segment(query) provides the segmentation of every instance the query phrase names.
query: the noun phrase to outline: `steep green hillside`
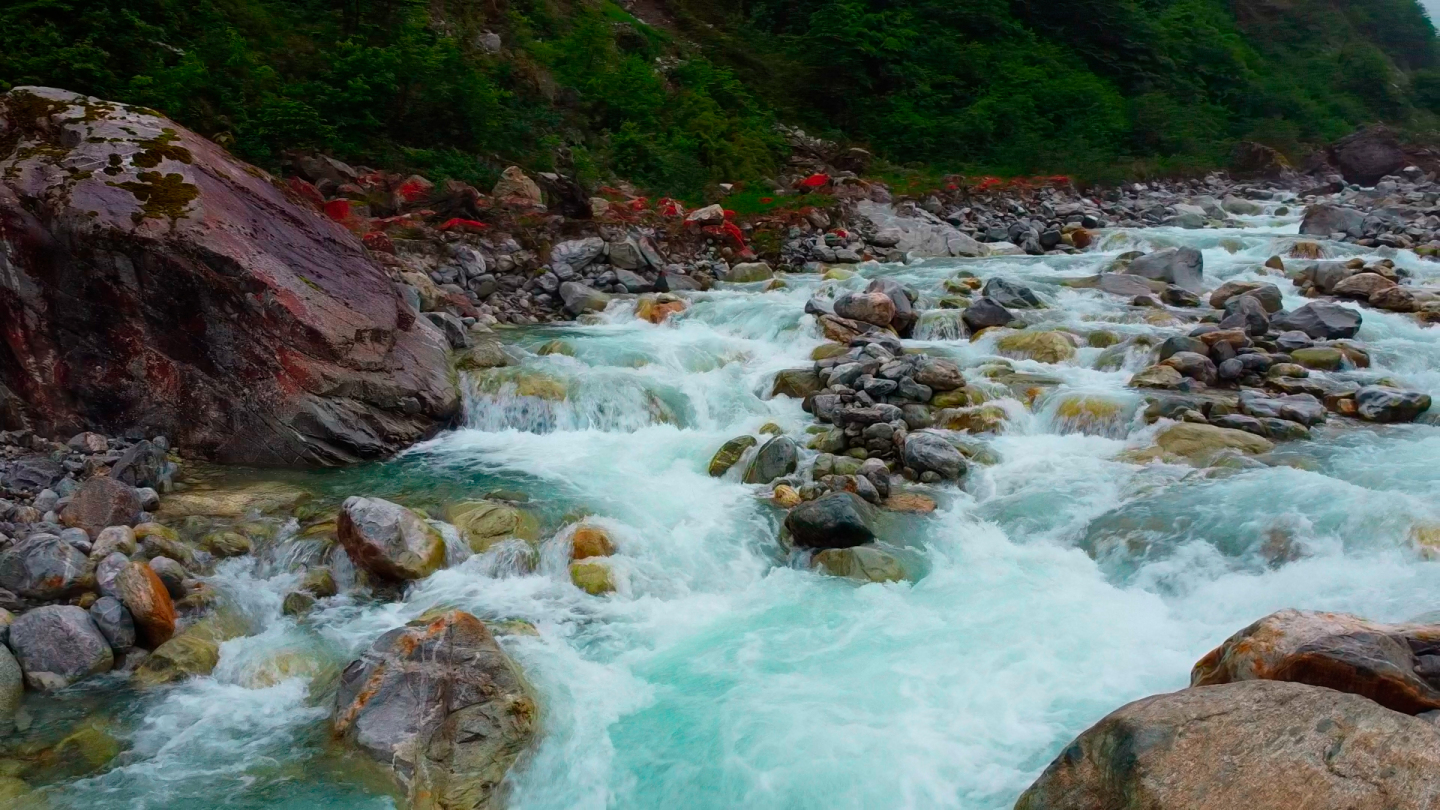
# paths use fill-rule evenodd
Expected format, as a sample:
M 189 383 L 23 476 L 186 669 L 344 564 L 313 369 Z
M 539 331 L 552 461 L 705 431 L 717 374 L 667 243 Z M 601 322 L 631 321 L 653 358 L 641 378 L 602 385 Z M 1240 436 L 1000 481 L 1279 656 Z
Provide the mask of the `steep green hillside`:
M 276 165 L 284 149 L 317 147 L 355 161 L 486 182 L 505 162 L 569 171 L 591 184 L 625 178 L 657 191 L 695 195 L 709 182 L 765 178 L 783 163 L 783 144 L 771 128 L 776 116 L 843 139 L 862 142 L 894 163 L 1007 173 L 1072 172 L 1094 176 L 1145 170 L 1199 169 L 1221 163 L 1236 138 L 1255 138 L 1295 155 L 1367 121 L 1385 120 L 1428 131 L 1440 110 L 1440 58 L 1434 29 L 1413 0 L 651 0 L 637 10 L 657 25 L 646 25 L 610 0 L 14 0 L 0 7 L 0 84 L 45 83 L 154 107 L 261 164 Z

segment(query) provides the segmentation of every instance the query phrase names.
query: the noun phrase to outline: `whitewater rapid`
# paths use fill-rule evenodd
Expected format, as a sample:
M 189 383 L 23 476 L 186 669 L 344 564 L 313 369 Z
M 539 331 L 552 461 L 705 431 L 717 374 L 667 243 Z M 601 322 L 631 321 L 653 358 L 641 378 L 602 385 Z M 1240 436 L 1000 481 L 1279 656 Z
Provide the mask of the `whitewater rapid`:
M 331 499 L 362 493 L 423 505 L 505 489 L 527 493 L 550 534 L 583 515 L 604 526 L 617 543 L 617 594 L 592 598 L 570 585 L 561 544 L 549 542 L 535 574 L 521 575 L 492 554 L 468 558 L 414 586 L 402 604 L 330 599 L 302 623 L 281 614 L 281 597 L 299 581 L 292 561 L 318 551 L 286 532 L 257 559 L 227 560 L 210 582 L 251 620 L 252 634 L 225 642 L 215 674 L 101 707 L 127 749 L 108 772 L 43 790 L 54 808 L 393 808 L 382 788 L 359 780 L 328 738 L 329 687 L 339 669 L 380 634 L 436 606 L 459 607 L 495 623 L 529 622 L 535 628 L 501 636 L 541 694 L 543 736 L 511 776 L 513 810 L 612 808 L 1006 808 L 1074 735 L 1128 700 L 1186 686 L 1193 662 L 1230 634 L 1279 607 L 1350 611 L 1376 620 L 1400 620 L 1440 608 L 1440 564 L 1419 556 L 1406 535 L 1415 522 L 1440 521 L 1440 429 L 1429 425 L 1317 427 L 1314 440 L 1281 445 L 1292 465 L 1216 471 L 1118 460 L 1155 432 L 1138 419 L 1086 434 L 1056 415 L 1056 396 L 1075 391 L 1140 405 L 1125 384 L 1144 356 L 1107 371 L 1093 367 L 1104 350 L 1086 347 L 1064 365 L 1012 360 L 1016 369 L 1050 378 L 1033 404 L 1007 400 L 1008 430 L 987 442 L 998 463 L 974 466 L 963 488 L 931 487 L 940 507 L 931 515 L 885 514 L 880 535 L 905 549 L 915 582 L 861 585 L 789 567 L 775 540 L 782 514 L 731 473 L 711 479 L 706 464 L 722 442 L 772 422 L 799 439 L 813 422 L 794 398 L 766 398 L 775 372 L 805 366 L 822 337 L 803 305 L 817 290 L 854 289 L 882 274 L 914 286 L 932 303 L 959 271 L 1027 283 L 1050 305 L 1033 316 L 1050 325 L 1168 336 L 1117 297 L 1058 283 L 1096 273 L 1119 252 L 1188 244 L 1203 250 L 1207 283 L 1260 278 L 1260 263 L 1296 242 L 1294 219 L 1259 216 L 1246 229 L 1105 231 L 1097 251 L 1069 257 L 1004 257 L 861 266 L 854 280 L 789 275 L 781 291 L 750 284 L 693 294 L 689 310 L 658 326 L 636 319 L 631 302 L 618 301 L 590 324 L 505 332 L 527 372 L 540 371 L 569 391 L 565 402 L 516 395 L 513 384 L 470 391 L 465 427 L 424 443 L 386 465 L 290 478 Z M 1407 316 L 1366 309 L 1359 338 L 1370 347 L 1375 377 L 1390 375 L 1440 398 L 1440 330 L 1422 328 Z M 953 316 L 931 314 L 913 344 L 971 368 L 995 358 L 994 339 L 956 340 Z M 1440 280 L 1440 265 L 1386 252 L 1419 279 Z M 1352 245 L 1325 244 L 1330 257 L 1376 256 Z M 101 698 L 79 689 L 72 711 L 94 711 Z M 537 354 L 557 338 L 574 354 Z M 1304 303 L 1281 278 L 1287 310 Z M 1277 537 L 1297 553 L 1275 559 Z

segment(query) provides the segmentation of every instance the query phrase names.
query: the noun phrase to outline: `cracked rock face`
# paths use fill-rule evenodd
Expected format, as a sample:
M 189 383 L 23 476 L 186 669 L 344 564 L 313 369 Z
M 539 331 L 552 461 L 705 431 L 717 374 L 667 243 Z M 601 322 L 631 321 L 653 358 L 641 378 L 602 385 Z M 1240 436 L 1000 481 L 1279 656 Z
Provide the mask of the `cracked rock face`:
M 1243 807 L 1258 810 L 1345 808 L 1356 810 L 1436 806 L 1440 793 L 1440 728 L 1427 720 L 1392 711 L 1364 697 L 1304 684 L 1263 680 L 1192 688 L 1142 699 L 1114 711 L 1067 746 L 1017 802 L 1015 810 L 1084 810 L 1125 807 L 1182 810 Z
M 149 111 L 48 88 L 20 87 L 0 96 L 0 383 L 15 393 L 41 429 L 58 433 L 141 426 L 223 461 L 278 466 L 343 464 L 387 455 L 435 431 L 455 414 L 459 399 L 449 380 L 444 336 L 402 303 L 390 280 L 350 232 L 294 199 L 268 174 L 234 159 L 214 144 Z

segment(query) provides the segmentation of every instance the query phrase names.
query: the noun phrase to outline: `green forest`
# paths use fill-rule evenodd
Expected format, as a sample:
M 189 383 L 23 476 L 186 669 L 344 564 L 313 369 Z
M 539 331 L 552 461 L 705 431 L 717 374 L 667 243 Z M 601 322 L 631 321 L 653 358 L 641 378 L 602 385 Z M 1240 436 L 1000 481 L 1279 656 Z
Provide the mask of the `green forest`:
M 1440 60 L 1434 28 L 1415 0 L 729 0 L 649 0 L 648 25 L 609 0 L 8 0 L 0 8 L 0 89 L 21 84 L 51 85 L 157 109 L 257 164 L 274 169 L 288 149 L 319 149 L 352 162 L 488 184 L 506 164 L 571 173 L 590 186 L 625 179 L 651 191 L 695 198 L 715 182 L 757 180 L 775 175 L 786 158 L 777 120 L 871 150 L 894 168 L 1003 174 L 1064 173 L 1100 179 L 1221 167 L 1237 139 L 1258 140 L 1295 157 L 1362 124 L 1384 120 L 1416 133 L 1435 130 L 1440 119 Z

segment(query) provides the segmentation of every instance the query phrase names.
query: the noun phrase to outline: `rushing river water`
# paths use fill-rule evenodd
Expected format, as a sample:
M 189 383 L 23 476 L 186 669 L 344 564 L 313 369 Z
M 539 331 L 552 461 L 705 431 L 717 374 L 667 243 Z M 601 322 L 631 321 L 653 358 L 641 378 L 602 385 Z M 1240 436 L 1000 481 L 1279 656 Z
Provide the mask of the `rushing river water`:
M 1146 361 L 1138 355 L 1114 372 L 1093 368 L 1101 349 L 1084 348 L 1067 364 L 1014 363 L 1059 382 L 1029 406 L 1011 400 L 1008 429 L 988 441 L 998 463 L 975 467 L 962 488 L 929 488 L 941 505 L 932 515 L 887 515 L 883 538 L 908 550 L 913 583 L 860 585 L 787 566 L 775 540 L 782 514 L 737 477 L 709 478 L 706 463 L 724 441 L 773 421 L 798 438 L 813 421 L 793 398 L 765 398 L 775 371 L 805 365 L 822 338 L 802 306 L 821 284 L 859 289 L 866 282 L 791 275 L 782 291 L 747 285 L 693 295 L 691 309 L 658 327 L 637 319 L 622 300 L 591 324 L 505 333 L 533 370 L 542 370 L 569 390 L 565 402 L 475 390 L 467 401 L 467 423 L 382 466 L 289 478 L 328 499 L 368 493 L 422 507 L 501 488 L 528 493 L 549 534 L 585 514 L 617 539 L 618 594 L 592 598 L 569 584 L 561 543 L 548 543 L 537 574 L 513 575 L 498 553 L 466 559 L 414 586 L 403 604 L 328 600 L 302 624 L 281 614 L 281 597 L 298 582 L 291 564 L 315 549 L 284 534 L 257 557 L 226 561 L 212 582 L 253 621 L 253 634 L 225 642 L 216 673 L 156 692 L 115 694 L 105 681 L 30 706 L 40 724 L 99 714 L 126 749 L 102 774 L 56 783 L 42 792 L 53 808 L 357 808 L 395 807 L 382 785 L 361 780 L 328 736 L 333 675 L 378 635 L 438 605 L 461 607 L 489 621 L 526 620 L 539 632 L 501 636 L 542 695 L 544 737 L 513 773 L 509 807 L 523 810 L 587 808 L 1007 808 L 1069 739 L 1132 698 L 1186 686 L 1192 662 L 1233 632 L 1278 607 L 1334 609 L 1392 621 L 1440 608 L 1440 563 L 1423 560 L 1406 536 L 1413 523 L 1440 519 L 1440 429 L 1424 424 L 1377 428 L 1333 420 L 1310 440 L 1280 446 L 1292 464 L 1217 471 L 1116 460 L 1155 432 L 1140 419 L 1096 428 L 1056 417 L 1055 396 L 1074 391 L 1138 404 L 1126 379 Z M 1245 230 L 1105 232 L 1099 251 L 1068 257 L 1009 257 L 861 266 L 862 277 L 890 275 L 938 300 L 944 280 L 963 270 L 1028 283 L 1050 304 L 1026 317 L 1076 329 L 1169 335 L 1120 298 L 1056 283 L 1096 272 L 1119 251 L 1187 244 L 1203 249 L 1207 283 L 1260 277 L 1260 263 L 1295 243 L 1295 220 L 1256 216 Z M 1440 332 L 1393 313 L 1366 310 L 1360 336 L 1375 358 L 1371 371 L 1440 397 Z M 952 318 L 932 312 L 912 344 L 972 367 L 994 356 L 993 339 L 957 340 Z M 1440 267 L 1403 252 L 1393 258 L 1420 279 L 1440 279 Z M 1329 256 L 1368 255 L 1351 245 L 1326 244 Z M 535 352 L 560 337 L 575 356 Z M 1281 278 L 1287 310 L 1306 302 Z

